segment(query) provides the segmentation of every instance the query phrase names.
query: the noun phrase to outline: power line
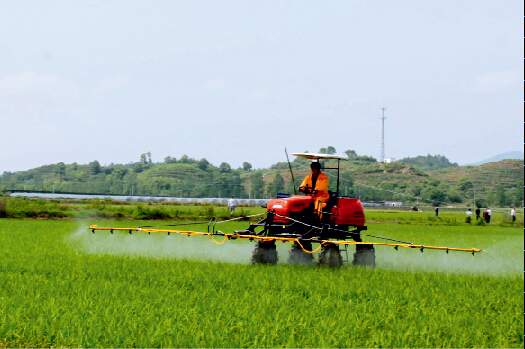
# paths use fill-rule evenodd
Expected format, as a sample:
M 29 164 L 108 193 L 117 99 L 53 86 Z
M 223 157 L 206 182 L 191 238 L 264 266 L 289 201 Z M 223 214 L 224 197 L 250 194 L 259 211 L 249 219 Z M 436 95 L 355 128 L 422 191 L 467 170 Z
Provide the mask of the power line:
M 385 155 L 384 138 L 384 123 L 386 118 L 384 115 L 386 108 L 383 107 L 382 110 L 382 118 L 381 116 L 382 124 L 382 128 L 381 143 L 381 147 L 380 162 L 383 163 L 385 159 Z

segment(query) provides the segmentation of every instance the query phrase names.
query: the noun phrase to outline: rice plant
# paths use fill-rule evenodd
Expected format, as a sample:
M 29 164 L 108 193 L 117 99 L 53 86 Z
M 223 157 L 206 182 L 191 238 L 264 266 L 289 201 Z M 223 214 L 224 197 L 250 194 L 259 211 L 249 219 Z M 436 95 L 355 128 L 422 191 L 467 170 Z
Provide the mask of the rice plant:
M 440 251 L 398 250 L 377 247 L 378 265 L 375 269 L 346 266 L 338 270 L 285 264 L 286 255 L 291 245 L 279 244 L 280 263 L 276 266 L 250 265 L 249 258 L 253 243 L 235 240 L 218 246 L 206 237 L 195 237 L 118 233 L 92 233 L 85 228 L 89 224 L 116 225 L 114 221 L 85 222 L 69 221 L 0 219 L 0 347 L 338 347 L 523 347 L 523 262 L 521 229 L 510 227 L 458 227 L 370 224 L 369 232 L 428 243 L 472 246 L 487 249 L 482 254 L 450 254 Z M 132 226 L 156 223 L 124 221 L 117 224 Z M 237 229 L 246 223 L 229 223 L 224 229 Z

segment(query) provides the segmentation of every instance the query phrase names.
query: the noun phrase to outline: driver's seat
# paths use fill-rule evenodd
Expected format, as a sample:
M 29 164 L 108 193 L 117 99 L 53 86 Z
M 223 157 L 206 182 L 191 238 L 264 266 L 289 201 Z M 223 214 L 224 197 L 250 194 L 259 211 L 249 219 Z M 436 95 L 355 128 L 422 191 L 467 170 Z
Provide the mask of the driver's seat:
M 337 193 L 333 192 L 329 190 L 328 192 L 330 196 L 328 200 L 323 206 L 322 211 L 325 213 L 330 213 L 331 209 L 337 204 Z M 330 214 L 323 214 L 322 217 L 322 222 L 325 223 L 329 223 L 330 221 Z

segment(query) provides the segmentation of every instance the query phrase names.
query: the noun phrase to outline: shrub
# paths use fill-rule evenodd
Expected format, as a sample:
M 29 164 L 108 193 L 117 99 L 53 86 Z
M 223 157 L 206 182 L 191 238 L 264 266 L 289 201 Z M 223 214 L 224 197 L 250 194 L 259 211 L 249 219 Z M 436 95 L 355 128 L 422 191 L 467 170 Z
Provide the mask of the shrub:
M 150 220 L 167 219 L 172 218 L 170 214 L 162 207 L 151 207 L 140 205 L 138 205 L 133 215 L 133 219 L 144 220 Z
M 484 226 L 485 224 L 485 222 L 483 218 L 481 218 L 477 220 L 476 223 L 477 226 Z
M 204 217 L 210 218 L 214 216 L 214 207 L 211 205 L 205 205 L 201 211 L 200 209 L 200 215 Z
M 0 199 L 0 218 L 5 218 L 7 217 L 6 204 L 6 200 L 7 199 L 4 198 Z
M 117 211 L 113 213 L 114 220 L 115 219 L 121 219 L 125 216 L 124 215 L 122 211 Z

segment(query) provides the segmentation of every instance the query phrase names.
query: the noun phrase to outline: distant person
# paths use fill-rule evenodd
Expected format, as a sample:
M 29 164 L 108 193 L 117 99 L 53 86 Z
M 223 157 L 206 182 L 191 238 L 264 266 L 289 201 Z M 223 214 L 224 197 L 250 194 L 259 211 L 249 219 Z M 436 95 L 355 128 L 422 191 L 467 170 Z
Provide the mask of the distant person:
M 472 212 L 470 208 L 468 208 L 466 212 L 467 217 L 466 218 L 466 223 L 471 223 L 472 219 Z
M 486 210 L 484 210 L 483 213 L 483 218 L 486 223 L 489 223 L 490 222 L 490 218 L 488 213 L 488 209 Z
M 441 219 L 439 216 L 439 207 L 440 206 L 436 205 L 435 210 L 435 217 L 439 219 Z
M 491 211 L 490 207 L 487 207 L 487 215 L 488 219 L 487 223 L 490 223 L 491 219 L 491 215 L 492 211 Z
M 478 206 L 477 209 L 475 211 L 476 216 L 476 220 L 478 220 L 480 218 L 481 212 L 480 208 Z
M 515 208 L 514 206 L 511 210 L 511 218 L 512 222 L 515 222 L 516 218 L 516 213 Z
M 230 214 L 233 215 L 234 212 L 236 207 L 236 199 L 235 201 L 234 196 L 230 196 L 232 197 L 228 200 L 228 207 L 230 208 L 231 212 Z

